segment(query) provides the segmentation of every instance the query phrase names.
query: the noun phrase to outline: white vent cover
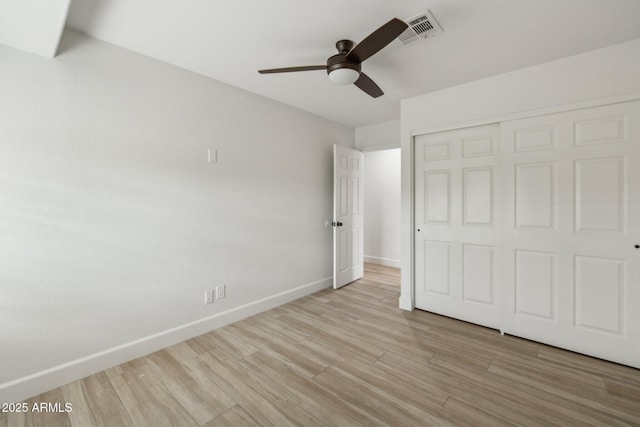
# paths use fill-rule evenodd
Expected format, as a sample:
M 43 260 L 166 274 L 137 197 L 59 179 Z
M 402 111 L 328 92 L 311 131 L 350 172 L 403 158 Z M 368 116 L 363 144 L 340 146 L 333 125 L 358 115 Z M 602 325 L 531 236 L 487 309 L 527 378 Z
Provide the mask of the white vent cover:
M 402 33 L 398 37 L 404 45 L 408 45 L 418 40 L 428 38 L 443 31 L 433 16 L 428 10 L 406 21 L 409 27 Z

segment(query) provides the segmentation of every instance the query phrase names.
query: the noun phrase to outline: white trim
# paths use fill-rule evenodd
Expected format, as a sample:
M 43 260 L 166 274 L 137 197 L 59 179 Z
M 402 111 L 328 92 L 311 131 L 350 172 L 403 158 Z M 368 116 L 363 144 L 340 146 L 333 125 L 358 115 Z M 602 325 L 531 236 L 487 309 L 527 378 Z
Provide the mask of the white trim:
M 382 150 L 396 149 L 401 148 L 401 143 L 396 143 L 371 146 L 367 146 L 356 148 L 360 151 L 363 152 L 384 151 Z
M 413 300 L 414 299 L 409 299 L 401 297 L 399 299 L 399 308 L 407 311 L 411 311 L 414 309 Z
M 286 303 L 332 286 L 333 277 L 327 277 L 311 283 L 215 314 L 211 316 L 164 331 L 57 366 L 0 385 L 0 402 L 18 402 L 120 364 L 165 348 L 202 334 Z
M 401 284 L 399 304 L 399 308 L 409 311 L 414 310 L 414 289 L 415 285 L 414 270 L 414 221 L 414 138 L 409 131 L 407 135 L 401 132 L 401 141 L 409 141 L 406 147 L 404 142 L 401 151 L 401 256 L 402 260 L 401 273 Z M 408 223 L 410 232 L 406 233 L 405 223 Z M 405 207 L 407 202 L 410 207 L 408 211 Z M 404 198 L 409 198 L 406 202 Z
M 369 263 L 398 268 L 401 268 L 401 260 L 399 259 L 392 259 L 380 257 L 370 256 L 365 255 L 364 258 L 364 262 Z

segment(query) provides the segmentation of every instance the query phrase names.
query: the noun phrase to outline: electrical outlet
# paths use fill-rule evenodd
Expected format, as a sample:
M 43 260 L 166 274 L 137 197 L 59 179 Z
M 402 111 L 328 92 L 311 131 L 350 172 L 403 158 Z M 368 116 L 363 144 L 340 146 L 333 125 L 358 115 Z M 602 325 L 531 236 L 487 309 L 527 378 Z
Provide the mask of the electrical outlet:
M 214 294 L 212 290 L 208 291 L 205 291 L 205 304 L 210 304 L 214 302 Z
M 216 299 L 220 299 L 225 298 L 226 292 L 226 285 L 222 284 L 224 285 L 218 285 L 215 290 L 216 292 Z

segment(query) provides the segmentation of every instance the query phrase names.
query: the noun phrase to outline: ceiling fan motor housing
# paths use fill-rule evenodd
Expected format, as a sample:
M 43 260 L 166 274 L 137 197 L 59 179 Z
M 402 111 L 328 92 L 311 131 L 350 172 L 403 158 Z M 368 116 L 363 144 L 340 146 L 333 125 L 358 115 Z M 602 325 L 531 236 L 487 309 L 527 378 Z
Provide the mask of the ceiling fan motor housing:
M 332 71 L 343 68 L 347 68 L 355 70 L 360 73 L 361 69 L 361 64 L 357 62 L 347 60 L 345 54 L 340 53 L 330 57 L 327 61 L 327 72 L 329 75 Z
M 329 75 L 333 71 L 344 68 L 352 69 L 360 73 L 361 69 L 360 62 L 353 61 L 347 60 L 346 56 L 352 49 L 354 45 L 354 42 L 350 40 L 339 40 L 336 44 L 336 48 L 339 53 L 330 57 L 327 61 L 327 72 Z
M 347 56 L 354 46 L 354 42 L 350 40 L 339 40 L 336 44 L 336 48 L 339 53 L 330 57 L 327 61 L 327 73 L 331 81 L 336 84 L 343 85 L 354 83 L 359 78 L 361 70 L 361 65 L 359 61 L 349 60 Z
M 361 66 L 359 62 L 351 61 L 346 58 L 346 54 L 340 53 L 331 57 L 327 61 L 327 71 L 329 78 L 334 84 L 343 85 L 351 84 L 357 81 L 360 76 L 361 70 Z

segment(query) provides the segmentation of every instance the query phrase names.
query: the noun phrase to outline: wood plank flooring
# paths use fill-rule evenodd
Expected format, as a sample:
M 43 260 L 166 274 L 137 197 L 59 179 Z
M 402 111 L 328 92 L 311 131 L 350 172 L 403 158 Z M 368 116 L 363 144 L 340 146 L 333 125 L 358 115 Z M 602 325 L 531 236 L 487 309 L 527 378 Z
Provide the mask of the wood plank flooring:
M 640 425 L 640 371 L 514 337 L 502 336 L 496 331 L 422 311 L 406 312 L 398 309 L 399 270 L 367 264 L 364 278 L 337 291 L 326 290 L 59 388 L 28 400 L 29 407 L 38 402 L 73 403 L 72 413 L 0 414 L 0 426 L 235 426 L 416 426 L 443 425 L 493 426 L 512 425 L 537 426 Z

